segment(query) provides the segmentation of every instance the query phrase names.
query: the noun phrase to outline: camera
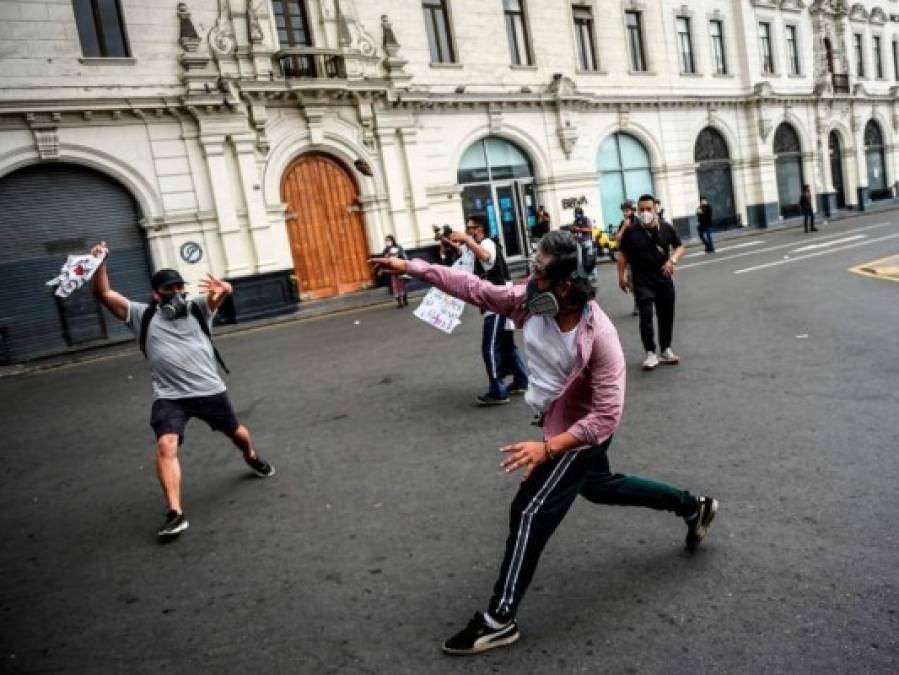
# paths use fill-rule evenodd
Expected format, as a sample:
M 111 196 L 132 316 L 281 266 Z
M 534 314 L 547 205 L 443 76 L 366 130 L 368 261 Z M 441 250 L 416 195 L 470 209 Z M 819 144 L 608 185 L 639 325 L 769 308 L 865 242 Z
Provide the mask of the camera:
M 452 228 L 448 225 L 443 225 L 442 227 L 437 225 L 431 225 L 434 232 L 434 240 L 439 241 L 445 237 L 449 237 L 452 233 Z

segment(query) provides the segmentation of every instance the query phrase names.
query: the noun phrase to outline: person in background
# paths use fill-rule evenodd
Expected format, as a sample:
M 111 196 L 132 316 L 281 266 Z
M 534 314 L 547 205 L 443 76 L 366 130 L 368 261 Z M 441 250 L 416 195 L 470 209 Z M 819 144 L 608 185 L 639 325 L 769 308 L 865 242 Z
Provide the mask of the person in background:
M 620 208 L 622 215 L 622 219 L 619 224 L 615 239 L 618 251 L 620 251 L 622 238 L 628 228 L 635 223 L 636 213 L 636 206 L 633 200 L 628 199 L 621 203 Z M 639 312 L 636 296 L 634 293 L 633 300 L 632 316 L 637 316 Z M 627 271 L 628 282 L 631 283 L 631 272 L 628 266 Z
M 654 201 L 651 195 L 646 194 L 640 197 L 637 204 L 640 223 L 630 226 L 622 237 L 618 263 L 619 285 L 624 292 L 632 291 L 636 297 L 640 316 L 640 335 L 647 355 L 641 366 L 645 370 L 653 370 L 660 363 L 671 365 L 679 363 L 679 357 L 671 351 L 675 305 L 675 287 L 672 279 L 678 262 L 684 251 L 684 247 L 674 228 L 655 213 Z M 657 356 L 653 324 L 654 309 L 658 322 L 660 352 Z M 631 271 L 631 280 L 627 278 L 626 269 L 629 264 Z
M 476 397 L 476 403 L 480 406 L 493 406 L 510 402 L 510 394 L 518 395 L 526 392 L 528 384 L 527 369 L 514 341 L 514 326 L 506 317 L 491 311 L 483 311 L 484 315 L 482 338 L 482 355 L 488 375 L 489 389 L 485 394 Z M 452 245 L 469 249 L 475 257 L 474 275 L 496 286 L 511 285 L 511 279 L 502 249 L 496 240 L 488 235 L 487 215 L 481 212 L 474 212 L 468 215 L 465 232 L 453 232 L 448 239 Z M 513 378 L 512 384 L 507 386 L 505 379 L 510 374 Z
M 550 215 L 543 205 L 539 205 L 537 213 L 537 223 L 532 227 L 531 232 L 532 238 L 537 241 L 550 231 L 551 225 L 551 219 Z
M 699 205 L 696 211 L 698 219 L 698 233 L 701 240 L 704 245 L 706 253 L 712 253 L 715 251 L 711 231 L 713 215 L 712 208 L 706 197 L 701 196 Z
M 803 218 L 804 233 L 819 231 L 815 226 L 815 216 L 812 204 L 812 196 L 809 184 L 804 184 L 799 203 L 800 208 Z
M 408 299 L 406 287 L 406 277 L 402 275 L 390 275 L 391 289 L 397 303 L 397 307 L 401 308 L 408 305 Z M 385 238 L 385 246 L 379 257 L 398 257 L 404 259 L 408 259 L 402 246 L 397 243 L 393 235 L 389 234 Z
M 656 197 L 654 200 L 654 209 L 656 214 L 661 222 L 665 222 L 664 213 L 666 209 L 662 208 L 660 200 Z
M 593 256 L 595 253 L 595 246 L 593 236 L 593 223 L 591 219 L 585 215 L 583 208 L 579 206 L 574 208 L 574 221 L 568 229 L 572 232 L 580 245 L 585 256 Z M 597 274 L 595 268 L 591 272 L 591 281 L 595 283 L 597 279 Z

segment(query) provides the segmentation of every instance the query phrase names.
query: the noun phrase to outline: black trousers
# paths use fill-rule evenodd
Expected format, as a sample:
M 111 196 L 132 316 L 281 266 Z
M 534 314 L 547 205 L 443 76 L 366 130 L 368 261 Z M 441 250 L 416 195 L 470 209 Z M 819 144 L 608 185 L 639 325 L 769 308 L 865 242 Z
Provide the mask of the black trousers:
M 607 456 L 611 438 L 602 444 L 577 452 L 572 452 L 538 466 L 528 480 L 522 483 L 511 507 L 509 533 L 499 576 L 489 606 L 489 612 L 496 619 L 504 622 L 513 618 L 536 569 L 539 558 L 546 544 L 578 495 L 596 504 L 634 506 L 671 511 L 682 517 L 695 513 L 697 500 L 688 492 L 668 484 L 640 477 L 612 473 Z
M 673 282 L 655 283 L 642 284 L 635 287 L 635 296 L 639 313 L 640 334 L 644 349 L 648 352 L 654 352 L 656 348 L 653 321 L 653 310 L 658 321 L 659 343 L 659 350 L 663 351 L 671 346 L 675 311 L 675 291 Z

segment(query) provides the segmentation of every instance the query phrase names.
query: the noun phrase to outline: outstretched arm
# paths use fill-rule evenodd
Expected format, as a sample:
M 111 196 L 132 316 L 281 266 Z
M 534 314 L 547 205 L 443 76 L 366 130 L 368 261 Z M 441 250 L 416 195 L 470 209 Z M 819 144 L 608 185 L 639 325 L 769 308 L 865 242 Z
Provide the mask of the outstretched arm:
M 111 289 L 107 271 L 108 250 L 104 241 L 92 247 L 91 254 L 97 257 L 105 254 L 106 258 L 95 272 L 93 278 L 93 292 L 95 296 L 107 310 L 120 320 L 124 321 L 128 314 L 129 300 L 121 294 Z
M 432 285 L 452 296 L 485 310 L 492 311 L 504 316 L 513 316 L 525 300 L 526 290 L 523 285 L 508 285 L 500 286 L 481 279 L 465 271 L 438 265 L 433 265 L 418 259 L 408 261 L 396 258 L 374 258 L 370 261 L 376 271 L 394 275 L 408 274 Z

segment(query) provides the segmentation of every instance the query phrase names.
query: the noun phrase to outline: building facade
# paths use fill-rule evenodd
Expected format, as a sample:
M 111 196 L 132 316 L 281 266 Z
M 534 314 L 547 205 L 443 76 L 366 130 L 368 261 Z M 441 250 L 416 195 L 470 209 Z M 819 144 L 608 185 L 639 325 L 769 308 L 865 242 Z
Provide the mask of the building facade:
M 809 183 L 823 214 L 893 201 L 899 178 L 899 1 L 873 0 L 852 4 L 839 0 L 539 0 L 195 0 L 179 3 L 142 0 L 0 0 L 0 268 L 9 282 L 0 293 L 0 359 L 15 361 L 100 343 L 123 335 L 86 292 L 58 302 L 43 287 L 68 252 L 82 251 L 99 238 L 109 242 L 115 284 L 134 296 L 147 295 L 150 270 L 176 266 L 191 283 L 209 272 L 232 280 L 237 292 L 224 313 L 232 321 L 292 310 L 301 301 L 360 290 L 375 284 L 366 262 L 389 233 L 415 254 L 434 255 L 433 225 L 460 225 L 467 210 L 484 210 L 510 259 L 527 256 L 527 228 L 542 203 L 557 225 L 571 220 L 576 204 L 606 228 L 617 226 L 619 202 L 649 191 L 661 198 L 668 217 L 685 235 L 695 228 L 695 209 L 701 193 L 711 200 L 718 225 L 763 227 L 796 214 L 801 185 Z

